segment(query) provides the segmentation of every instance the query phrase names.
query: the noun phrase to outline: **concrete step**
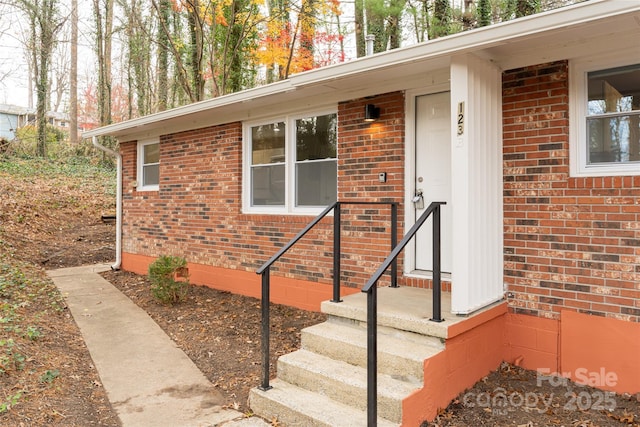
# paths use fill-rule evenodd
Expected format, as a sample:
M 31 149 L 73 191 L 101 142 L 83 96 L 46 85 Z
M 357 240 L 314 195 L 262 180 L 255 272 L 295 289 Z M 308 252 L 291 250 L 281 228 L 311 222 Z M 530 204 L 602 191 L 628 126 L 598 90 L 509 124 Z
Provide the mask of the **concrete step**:
M 271 421 L 276 420 L 279 425 L 290 427 L 361 427 L 367 425 L 367 416 L 366 411 L 359 410 L 345 404 L 337 402 L 322 394 L 309 391 L 286 382 L 279 379 L 271 381 L 272 390 L 263 391 L 256 388 L 251 390 L 249 398 L 249 405 L 255 413 Z M 399 427 L 400 424 L 396 424 L 378 417 L 377 427 Z
M 429 337 L 395 329 L 378 327 L 378 372 L 389 375 L 394 378 L 413 383 L 421 386 L 423 382 L 424 366 L 424 360 L 431 357 L 444 349 L 444 345 L 439 338 Z M 356 366 L 367 367 L 367 345 L 366 324 L 335 318 L 331 318 L 326 322 L 306 328 L 302 332 L 302 348 L 309 351 L 337 360 L 343 361 Z
M 281 356 L 278 361 L 278 378 L 284 381 L 300 387 L 326 396 L 336 401 L 348 403 L 357 409 L 365 411 L 367 407 L 367 372 L 365 368 L 329 358 L 306 350 L 300 350 Z M 402 419 L 402 400 L 422 387 L 422 383 L 412 383 L 393 378 L 389 375 L 378 373 L 378 416 L 399 423 Z
M 442 315 L 445 321 L 440 323 L 428 320 L 432 317 L 432 304 L 431 293 L 424 289 L 404 287 L 394 288 L 384 287 L 378 288 L 378 325 L 386 327 L 444 339 L 448 338 L 448 328 L 452 325 L 465 319 L 454 315 L 450 311 L 450 294 L 442 292 Z M 367 319 L 366 302 L 367 295 L 363 293 L 356 293 L 343 297 L 343 302 L 337 303 L 326 301 L 321 303 L 321 311 L 330 316 L 353 320 L 365 324 Z

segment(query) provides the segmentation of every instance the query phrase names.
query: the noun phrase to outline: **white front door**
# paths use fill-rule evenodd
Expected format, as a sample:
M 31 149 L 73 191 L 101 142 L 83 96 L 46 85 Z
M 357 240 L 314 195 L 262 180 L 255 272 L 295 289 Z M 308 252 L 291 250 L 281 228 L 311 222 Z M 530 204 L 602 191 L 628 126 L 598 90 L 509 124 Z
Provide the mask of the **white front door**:
M 415 132 L 415 177 L 414 188 L 417 193 L 421 192 L 424 200 L 423 206 L 414 203 L 416 221 L 432 201 L 442 201 L 446 202 L 441 211 L 441 271 L 450 273 L 452 264 L 451 175 L 451 150 L 450 91 L 420 96 L 415 98 L 416 127 Z M 415 252 L 415 270 L 432 271 L 432 221 L 431 216 L 416 235 Z

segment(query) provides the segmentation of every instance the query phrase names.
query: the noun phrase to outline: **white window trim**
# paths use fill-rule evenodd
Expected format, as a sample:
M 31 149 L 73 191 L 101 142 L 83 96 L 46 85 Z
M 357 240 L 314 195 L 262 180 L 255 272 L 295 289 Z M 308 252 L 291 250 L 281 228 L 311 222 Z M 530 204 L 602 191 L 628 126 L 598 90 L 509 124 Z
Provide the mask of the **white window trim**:
M 136 191 L 159 191 L 159 184 L 154 185 L 150 185 L 144 186 L 143 181 L 144 183 L 143 176 L 144 146 L 159 143 L 158 137 L 153 139 L 145 140 L 138 141 L 137 148 L 137 174 Z
M 295 207 L 295 161 L 292 157 L 296 154 L 295 139 L 295 121 L 302 118 L 332 114 L 337 114 L 337 108 L 328 108 L 324 109 L 308 111 L 303 114 L 276 116 L 257 121 L 243 122 L 243 182 L 242 191 L 243 213 L 250 214 L 261 214 L 316 215 L 322 212 L 326 207 Z M 285 122 L 285 199 L 284 206 L 251 206 L 251 196 L 251 128 L 257 126 L 271 124 L 278 122 Z M 336 154 L 336 163 L 339 159 Z
M 569 62 L 569 132 L 569 149 L 570 176 L 577 177 L 620 176 L 640 175 L 640 167 L 638 163 L 600 164 L 591 165 L 587 164 L 587 135 L 586 126 L 588 85 L 587 78 L 587 73 L 606 69 L 631 65 L 639 63 L 638 59 L 631 56 L 628 52 L 620 52 L 595 59 L 587 60 L 574 60 Z

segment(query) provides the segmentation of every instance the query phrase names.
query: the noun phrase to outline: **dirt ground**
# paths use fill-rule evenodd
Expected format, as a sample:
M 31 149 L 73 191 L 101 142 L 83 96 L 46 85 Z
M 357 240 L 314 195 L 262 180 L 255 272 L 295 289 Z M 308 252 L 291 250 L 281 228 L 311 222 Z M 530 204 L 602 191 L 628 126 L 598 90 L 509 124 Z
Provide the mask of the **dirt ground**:
M 260 304 L 259 300 L 203 287 L 192 287 L 187 301 L 173 306 L 159 305 L 150 294 L 150 283 L 146 277 L 120 271 L 103 273 L 103 276 L 149 313 L 226 397 L 229 406 L 248 413 L 247 400 L 249 390 L 260 383 Z M 622 396 L 589 387 L 583 387 L 556 377 L 539 376 L 534 372 L 505 363 L 469 390 L 463 393 L 431 423 L 424 423 L 423 427 L 446 426 L 450 427 L 505 426 L 529 427 L 540 426 L 591 427 L 617 426 L 640 426 L 640 404 L 635 396 Z M 284 306 L 274 305 L 272 309 L 271 363 L 274 367 L 277 357 L 298 348 L 301 328 L 324 321 L 325 315 L 297 310 Z
M 44 276 L 43 270 L 112 261 L 114 257 L 114 224 L 103 224 L 99 217 L 113 208 L 112 198 L 102 193 L 98 180 L 92 184 L 47 178 L 18 178 L 0 172 L 0 286 L 16 268 L 32 282 L 37 280 L 48 299 L 30 299 L 28 304 L 18 309 L 23 322 L 21 335 L 6 325 L 0 325 L 0 342 L 14 336 L 21 354 L 26 355 L 23 369 L 0 370 L 0 425 L 15 426 L 59 425 L 64 426 L 118 426 L 119 422 L 107 399 L 80 334 L 62 300 Z M 259 384 L 260 362 L 259 300 L 201 287 L 192 287 L 186 302 L 173 306 L 158 305 L 152 298 L 146 277 L 124 272 L 107 272 L 104 276 L 137 304 L 148 312 L 227 398 L 227 406 L 248 412 L 247 399 L 249 389 Z M 536 373 L 506 364 L 463 393 L 432 422 L 422 426 L 511 426 L 522 427 L 545 426 L 584 427 L 607 426 L 640 426 L 640 404 L 637 396 L 621 396 L 559 380 L 539 377 Z M 325 316 L 275 305 L 272 311 L 272 365 L 278 356 L 298 348 L 301 328 L 322 321 Z M 38 340 L 26 339 L 27 324 L 41 332 Z M 3 292 L 0 301 L 6 307 L 16 295 Z
M 603 427 L 640 426 L 640 404 L 637 396 L 620 395 L 590 387 L 578 385 L 563 378 L 547 376 L 504 363 L 501 367 L 474 385 L 474 387 L 462 393 L 431 423 L 425 423 L 422 427 L 486 426 L 501 427 L 505 426 L 526 427 L 542 426 L 555 427 Z
M 114 225 L 101 223 L 101 213 L 112 209 L 113 197 L 104 193 L 102 177 L 86 177 L 52 176 L 44 172 L 41 163 L 14 163 L 15 172 L 0 172 L 0 426 L 119 426 L 120 422 L 109 402 L 89 353 L 61 295 L 45 274 L 45 269 L 109 261 L 114 253 Z

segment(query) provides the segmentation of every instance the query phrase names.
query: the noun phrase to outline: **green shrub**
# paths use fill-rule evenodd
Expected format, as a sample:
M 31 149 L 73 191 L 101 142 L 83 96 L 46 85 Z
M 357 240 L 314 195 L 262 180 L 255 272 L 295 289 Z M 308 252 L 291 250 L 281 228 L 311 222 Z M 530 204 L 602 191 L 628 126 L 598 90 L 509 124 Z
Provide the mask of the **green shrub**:
M 15 140 L 13 141 L 12 148 L 15 155 L 30 157 L 36 156 L 37 150 L 37 134 L 38 128 L 34 125 L 26 125 L 17 129 L 15 133 Z M 46 139 L 47 151 L 50 151 L 51 148 L 60 144 L 65 140 L 65 133 L 52 125 L 46 124 Z
M 151 282 L 151 290 L 154 297 L 159 301 L 165 304 L 173 304 L 185 300 L 187 295 L 189 286 L 187 270 L 187 262 L 183 257 L 161 256 L 149 266 L 149 278 Z
M 60 376 L 60 374 L 59 370 L 55 369 L 53 370 L 48 370 L 43 374 L 40 376 L 39 381 L 42 383 L 46 383 L 51 384 L 54 380 Z
M 56 162 L 70 165 L 77 164 L 83 164 L 115 168 L 115 158 L 94 147 L 91 140 L 82 139 L 72 144 L 65 132 L 51 125 L 47 125 L 46 152 L 46 158 Z M 6 157 L 11 158 L 32 159 L 37 157 L 37 127 L 33 125 L 26 125 L 16 130 L 16 137 L 11 141 L 0 138 L 0 162 Z M 117 141 L 113 139 L 102 140 L 101 143 L 118 152 Z

